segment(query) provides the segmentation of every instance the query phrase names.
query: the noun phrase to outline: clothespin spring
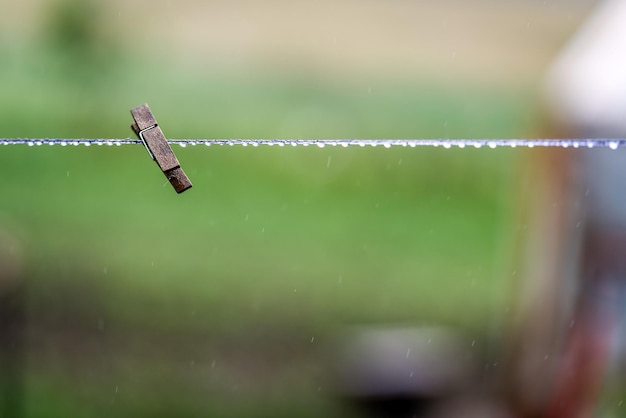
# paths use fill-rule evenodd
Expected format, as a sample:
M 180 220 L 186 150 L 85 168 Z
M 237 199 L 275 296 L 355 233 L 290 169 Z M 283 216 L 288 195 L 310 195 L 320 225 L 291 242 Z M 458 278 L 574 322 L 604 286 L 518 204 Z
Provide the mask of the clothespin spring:
M 137 134 L 139 138 L 142 142 L 152 160 L 156 160 L 154 155 L 148 146 L 148 145 L 143 135 L 144 132 L 148 131 L 157 127 L 158 126 L 156 123 L 155 125 L 148 127 L 137 132 Z

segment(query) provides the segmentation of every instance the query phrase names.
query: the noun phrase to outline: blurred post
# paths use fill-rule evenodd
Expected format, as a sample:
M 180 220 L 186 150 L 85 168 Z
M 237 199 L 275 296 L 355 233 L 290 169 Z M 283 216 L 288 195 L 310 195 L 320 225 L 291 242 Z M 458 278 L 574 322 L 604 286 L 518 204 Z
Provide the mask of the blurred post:
M 23 412 L 23 343 L 24 321 L 21 275 L 21 266 L 18 241 L 0 227 L 0 417 L 20 418 Z
M 534 150 L 532 169 L 538 174 L 530 185 L 534 195 L 527 220 L 528 231 L 522 231 L 528 244 L 521 279 L 516 322 L 516 337 L 512 343 L 511 396 L 524 416 L 541 416 L 571 418 L 594 416 L 615 333 L 615 325 L 618 318 L 618 298 L 626 287 L 626 201 L 623 191 L 626 186 L 626 151 L 603 149 L 599 150 Z M 555 62 L 548 75 L 546 89 L 553 134 L 569 137 L 626 137 L 626 56 L 622 53 L 626 40 L 626 3 L 620 0 L 609 0 L 602 3 Z

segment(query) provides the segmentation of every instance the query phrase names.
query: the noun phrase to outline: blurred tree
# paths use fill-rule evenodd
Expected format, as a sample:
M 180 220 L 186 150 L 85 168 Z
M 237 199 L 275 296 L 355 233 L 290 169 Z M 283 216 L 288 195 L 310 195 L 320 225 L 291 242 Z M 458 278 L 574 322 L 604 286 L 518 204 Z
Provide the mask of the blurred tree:
M 87 81 L 89 82 L 111 70 L 120 57 L 114 32 L 107 27 L 106 11 L 102 4 L 93 0 L 57 0 L 50 8 L 44 30 L 46 46 L 53 54 L 63 72 L 76 82 Z

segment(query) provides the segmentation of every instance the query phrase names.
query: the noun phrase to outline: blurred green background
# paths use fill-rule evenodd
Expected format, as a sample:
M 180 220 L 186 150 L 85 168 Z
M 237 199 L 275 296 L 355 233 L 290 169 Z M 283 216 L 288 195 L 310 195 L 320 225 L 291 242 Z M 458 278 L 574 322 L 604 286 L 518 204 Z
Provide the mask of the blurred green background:
M 524 151 L 496 150 L 190 147 L 174 149 L 195 187 L 177 196 L 142 147 L 0 146 L 0 224 L 6 266 L 21 265 L 18 288 L 27 312 L 20 403 L 24 417 L 297 416 L 344 416 L 331 375 L 333 341 L 349 326 L 363 324 L 455 326 L 482 342 L 503 336 L 513 283 L 507 264 L 512 256 L 517 176 Z M 594 2 L 524 1 L 283 1 L 134 1 L 33 0 L 5 5 L 0 21 L 0 137 L 129 138 L 130 108 L 148 101 L 168 138 L 514 138 L 541 135 L 540 79 L 548 63 Z

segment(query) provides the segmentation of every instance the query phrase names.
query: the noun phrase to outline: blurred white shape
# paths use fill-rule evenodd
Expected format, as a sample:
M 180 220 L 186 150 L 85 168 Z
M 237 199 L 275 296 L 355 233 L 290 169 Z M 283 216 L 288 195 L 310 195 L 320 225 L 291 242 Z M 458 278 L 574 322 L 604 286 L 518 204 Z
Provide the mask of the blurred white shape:
M 558 58 L 548 74 L 546 88 L 549 107 L 558 121 L 564 125 L 579 131 L 595 131 L 595 127 L 601 127 L 603 132 L 607 132 L 611 135 L 623 136 L 626 132 L 626 0 L 606 0 L 598 7 Z
M 450 330 L 433 326 L 432 328 L 362 328 L 349 333 L 345 337 L 340 363 L 344 392 L 353 396 L 412 396 L 433 397 L 449 395 L 466 387 L 476 376 L 474 349 L 470 341 Z

